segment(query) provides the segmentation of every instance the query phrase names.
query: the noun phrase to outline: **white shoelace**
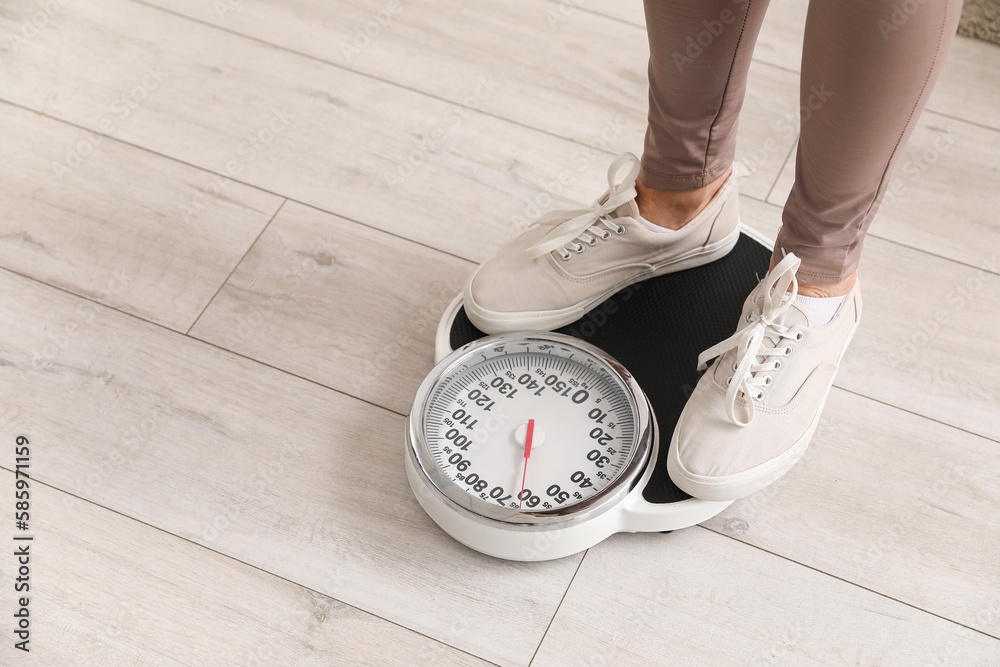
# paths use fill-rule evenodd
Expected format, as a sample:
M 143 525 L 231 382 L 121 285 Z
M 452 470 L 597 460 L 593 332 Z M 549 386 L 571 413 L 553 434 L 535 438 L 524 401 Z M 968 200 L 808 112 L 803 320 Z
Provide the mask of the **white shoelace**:
M 698 359 L 698 370 L 705 370 L 708 361 L 735 348 L 737 359 L 733 367 L 733 375 L 727 380 L 726 413 L 731 422 L 741 427 L 749 425 L 754 417 L 756 402 L 764 398 L 764 389 L 774 382 L 770 373 L 782 366 L 781 358 L 791 353 L 791 346 L 781 344 L 787 340 L 798 342 L 803 338 L 803 332 L 777 322 L 796 298 L 798 284 L 795 274 L 802 261 L 789 252 L 768 274 L 760 294 L 755 300 L 755 308 L 748 313 L 748 324 L 731 336 L 701 353 Z M 745 397 L 748 413 L 745 422 L 736 415 L 736 399 L 741 395 Z
M 541 217 L 535 224 L 552 227 L 539 243 L 528 249 L 529 255 L 533 260 L 557 249 L 564 260 L 571 257 L 571 252 L 582 253 L 586 245 L 595 245 L 598 239 L 607 240 L 611 238 L 611 233 L 623 234 L 626 228 L 618 224 L 610 217 L 618 208 L 636 197 L 635 183 L 640 169 L 639 159 L 633 154 L 627 152 L 619 156 L 611 165 L 608 171 L 609 190 L 606 196 L 598 200 L 591 208 L 553 211 Z M 623 180 L 616 184 L 615 179 L 622 166 L 629 164 L 629 171 Z

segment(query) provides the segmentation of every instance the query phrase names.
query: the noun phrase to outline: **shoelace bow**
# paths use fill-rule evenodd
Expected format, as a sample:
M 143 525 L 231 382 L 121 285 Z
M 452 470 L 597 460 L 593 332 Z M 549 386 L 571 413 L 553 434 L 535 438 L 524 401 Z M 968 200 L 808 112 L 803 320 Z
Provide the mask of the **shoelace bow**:
M 788 326 L 778 323 L 781 317 L 791 306 L 797 294 L 796 272 L 802 261 L 793 254 L 789 252 L 768 274 L 760 295 L 754 300 L 760 307 L 759 313 L 756 308 L 748 313 L 749 323 L 731 336 L 701 353 L 698 359 L 698 370 L 705 370 L 708 361 L 735 348 L 737 357 L 733 375 L 729 378 L 726 396 L 726 413 L 731 422 L 742 427 L 753 421 L 755 410 L 754 404 L 763 398 L 763 387 L 771 385 L 772 379 L 768 374 L 781 366 L 780 358 L 790 353 L 791 348 L 780 344 L 786 339 L 800 341 L 803 335 L 801 331 L 792 331 Z M 747 407 L 747 418 L 744 422 L 736 414 L 736 401 L 740 395 L 744 396 Z
M 559 249 L 562 259 L 568 259 L 571 251 L 579 253 L 585 249 L 583 244 L 594 245 L 597 239 L 609 240 L 611 231 L 620 235 L 625 229 L 610 217 L 618 208 L 636 197 L 635 183 L 640 169 L 639 159 L 633 153 L 623 153 L 611 165 L 608 171 L 609 188 L 607 194 L 596 202 L 591 208 L 553 211 L 539 218 L 535 224 L 552 227 L 539 243 L 528 249 L 529 256 L 534 259 Z M 628 163 L 629 171 L 622 181 L 615 183 L 616 174 Z

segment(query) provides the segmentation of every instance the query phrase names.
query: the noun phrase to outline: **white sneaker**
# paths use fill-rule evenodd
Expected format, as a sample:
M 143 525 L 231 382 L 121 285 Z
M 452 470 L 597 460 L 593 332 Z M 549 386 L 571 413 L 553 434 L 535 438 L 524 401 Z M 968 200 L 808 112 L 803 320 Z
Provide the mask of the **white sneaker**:
M 590 209 L 550 212 L 481 265 L 471 278 L 464 291 L 464 307 L 471 322 L 484 333 L 496 333 L 519 330 L 551 330 L 574 322 L 614 293 L 640 280 L 705 264 L 727 255 L 739 238 L 738 194 L 735 175 L 731 174 L 708 206 L 680 230 L 664 233 L 652 231 L 638 221 L 635 184 L 639 171 L 639 159 L 627 152 L 614 161 L 608 171 L 609 188 Z M 627 165 L 630 171 L 620 183 L 615 182 L 618 172 Z
M 797 285 L 795 273 L 802 261 L 790 253 L 774 267 L 746 301 L 740 326 L 734 335 L 699 355 L 699 370 L 712 358 L 719 357 L 701 378 L 679 418 L 673 434 L 668 457 L 668 475 L 679 488 L 697 498 L 719 501 L 735 500 L 767 486 L 789 470 L 804 453 L 815 430 L 842 357 L 856 329 L 861 313 L 861 297 L 857 283 L 829 324 L 813 328 L 810 312 L 796 299 Z

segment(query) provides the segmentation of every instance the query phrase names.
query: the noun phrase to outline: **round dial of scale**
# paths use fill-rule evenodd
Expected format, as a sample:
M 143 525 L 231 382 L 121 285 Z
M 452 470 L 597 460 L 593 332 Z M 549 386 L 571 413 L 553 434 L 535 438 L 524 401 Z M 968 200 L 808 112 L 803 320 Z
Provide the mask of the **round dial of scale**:
M 462 509 L 485 518 L 514 523 L 544 523 L 596 509 L 644 466 L 649 450 L 649 407 L 633 379 L 619 364 L 598 349 L 572 338 L 555 334 L 509 334 L 483 339 L 454 353 L 420 388 L 411 418 L 411 448 L 430 484 Z

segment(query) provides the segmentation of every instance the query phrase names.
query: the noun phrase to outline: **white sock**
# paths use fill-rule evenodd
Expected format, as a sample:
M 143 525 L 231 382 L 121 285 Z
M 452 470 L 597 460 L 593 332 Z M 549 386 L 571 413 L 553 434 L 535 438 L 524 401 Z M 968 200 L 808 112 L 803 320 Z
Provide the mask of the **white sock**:
M 650 231 L 658 233 L 670 233 L 676 231 L 675 230 L 657 225 L 649 221 L 639 214 L 636 219 L 640 224 Z
M 830 322 L 846 298 L 847 295 L 829 297 L 810 297 L 799 294 L 795 298 L 808 309 L 812 317 L 813 322 L 813 326 L 822 326 Z

